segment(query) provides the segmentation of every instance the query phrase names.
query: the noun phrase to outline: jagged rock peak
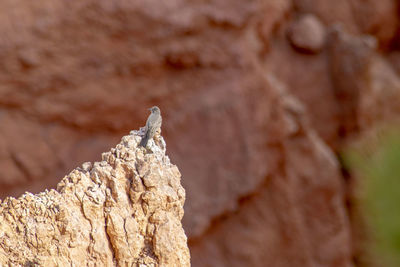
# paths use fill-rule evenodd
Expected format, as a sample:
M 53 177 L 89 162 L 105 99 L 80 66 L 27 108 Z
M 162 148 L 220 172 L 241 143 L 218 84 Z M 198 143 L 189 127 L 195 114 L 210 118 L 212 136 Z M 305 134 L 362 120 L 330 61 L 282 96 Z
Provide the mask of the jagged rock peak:
M 138 146 L 144 131 L 141 129 L 123 137 L 120 143 L 108 152 L 102 154 L 102 161 L 93 163 L 86 162 L 62 179 L 57 188 L 34 194 L 27 192 L 17 199 L 9 197 L 0 202 L 0 265 L 23 266 L 176 266 L 190 266 L 190 257 L 187 245 L 187 239 L 181 224 L 185 192 L 180 183 L 180 173 L 177 167 L 171 163 L 166 153 L 165 140 L 159 135 L 149 142 L 146 149 Z

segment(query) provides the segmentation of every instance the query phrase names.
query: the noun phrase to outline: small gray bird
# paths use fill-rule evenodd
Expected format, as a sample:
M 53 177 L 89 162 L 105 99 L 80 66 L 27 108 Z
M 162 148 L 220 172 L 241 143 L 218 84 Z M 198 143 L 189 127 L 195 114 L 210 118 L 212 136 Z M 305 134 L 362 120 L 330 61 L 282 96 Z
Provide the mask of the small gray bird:
M 148 140 L 154 137 L 155 133 L 160 130 L 162 122 L 162 118 L 161 116 L 160 109 L 156 106 L 154 106 L 148 110 L 152 111 L 147 120 L 145 128 L 145 135 L 143 136 L 139 146 L 146 147 L 147 145 Z

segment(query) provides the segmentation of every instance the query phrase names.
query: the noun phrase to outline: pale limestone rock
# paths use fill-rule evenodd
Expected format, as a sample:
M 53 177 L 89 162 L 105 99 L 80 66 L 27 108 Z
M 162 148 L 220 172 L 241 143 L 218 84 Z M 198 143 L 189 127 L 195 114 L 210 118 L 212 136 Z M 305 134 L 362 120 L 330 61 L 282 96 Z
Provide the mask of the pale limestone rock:
M 176 166 L 172 165 L 166 154 L 165 143 L 161 136 L 156 141 L 150 140 L 147 149 L 137 147 L 141 132 L 132 131 L 130 135 L 124 136 L 119 144 L 109 152 L 103 153 L 101 162 L 85 163 L 63 178 L 57 188 L 34 195 L 28 192 L 17 199 L 9 197 L 0 202 L 0 266 L 190 266 L 190 257 L 187 245 L 187 239 L 181 224 L 185 192 L 180 183 L 180 174 Z M 161 145 L 161 149 L 156 143 Z

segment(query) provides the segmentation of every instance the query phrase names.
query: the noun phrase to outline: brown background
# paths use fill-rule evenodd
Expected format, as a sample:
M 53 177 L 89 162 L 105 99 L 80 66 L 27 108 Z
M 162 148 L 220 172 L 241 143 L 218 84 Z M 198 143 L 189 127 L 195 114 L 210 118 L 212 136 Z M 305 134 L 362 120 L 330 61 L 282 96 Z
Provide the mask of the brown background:
M 345 142 L 358 137 L 378 122 L 386 121 L 398 113 L 400 81 L 396 70 L 400 70 L 398 47 L 398 3 L 393 0 L 322 0 L 264 0 L 124 1 L 92 0 L 86 1 L 38 0 L 34 1 L 2 0 L 0 8 L 0 197 L 17 196 L 26 191 L 36 192 L 53 187 L 69 171 L 87 161 L 99 160 L 101 152 L 106 151 L 132 130 L 144 125 L 148 114 L 147 108 L 158 104 L 163 114 L 163 134 L 167 143 L 167 152 L 181 170 L 187 195 L 185 207 L 184 227 L 189 239 L 193 266 L 350 266 L 363 260 L 358 248 L 347 193 L 349 185 L 342 172 L 337 155 Z

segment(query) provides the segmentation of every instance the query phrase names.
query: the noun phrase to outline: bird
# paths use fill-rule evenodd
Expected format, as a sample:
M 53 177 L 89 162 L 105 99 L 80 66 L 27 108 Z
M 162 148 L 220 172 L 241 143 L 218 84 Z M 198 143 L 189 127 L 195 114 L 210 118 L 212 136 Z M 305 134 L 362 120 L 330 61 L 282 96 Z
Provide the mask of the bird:
M 147 120 L 145 128 L 145 134 L 142 138 L 140 143 L 139 146 L 146 147 L 149 139 L 153 138 L 156 132 L 160 131 L 161 127 L 162 121 L 161 113 L 159 107 L 155 106 L 154 106 L 149 109 L 151 112 Z

